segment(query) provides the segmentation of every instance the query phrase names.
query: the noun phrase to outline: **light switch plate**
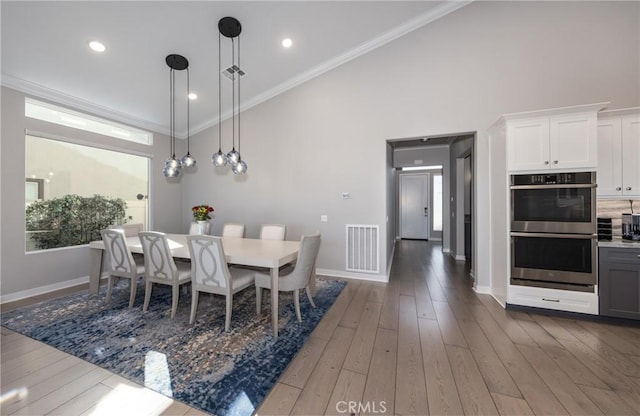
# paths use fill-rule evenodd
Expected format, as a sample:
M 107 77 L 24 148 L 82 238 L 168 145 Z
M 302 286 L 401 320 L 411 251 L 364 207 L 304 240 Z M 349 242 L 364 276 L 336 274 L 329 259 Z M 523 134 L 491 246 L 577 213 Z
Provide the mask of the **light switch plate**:
M 323 222 L 328 222 L 328 216 L 326 215 L 321 215 L 320 217 L 320 221 Z

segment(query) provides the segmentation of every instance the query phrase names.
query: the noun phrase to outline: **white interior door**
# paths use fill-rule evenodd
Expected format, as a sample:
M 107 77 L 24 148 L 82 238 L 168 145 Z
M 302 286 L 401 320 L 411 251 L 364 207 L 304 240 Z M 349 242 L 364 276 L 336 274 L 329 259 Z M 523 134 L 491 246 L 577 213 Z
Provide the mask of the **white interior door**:
M 400 226 L 401 230 L 400 237 L 412 239 L 429 239 L 430 219 L 429 195 L 430 173 L 422 173 L 420 174 L 406 174 L 400 176 Z

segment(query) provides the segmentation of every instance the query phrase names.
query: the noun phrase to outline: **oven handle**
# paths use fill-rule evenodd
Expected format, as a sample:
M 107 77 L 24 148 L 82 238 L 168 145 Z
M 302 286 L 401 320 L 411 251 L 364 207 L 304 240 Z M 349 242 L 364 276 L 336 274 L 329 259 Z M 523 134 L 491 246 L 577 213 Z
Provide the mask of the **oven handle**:
M 596 239 L 598 234 L 570 234 L 548 233 L 540 233 L 518 232 L 512 232 L 509 234 L 513 237 L 522 237 L 545 238 L 555 238 L 578 239 Z
M 595 188 L 598 186 L 595 184 L 550 184 L 548 185 L 511 185 L 509 189 L 516 190 L 525 190 L 546 189 L 580 189 L 591 188 Z

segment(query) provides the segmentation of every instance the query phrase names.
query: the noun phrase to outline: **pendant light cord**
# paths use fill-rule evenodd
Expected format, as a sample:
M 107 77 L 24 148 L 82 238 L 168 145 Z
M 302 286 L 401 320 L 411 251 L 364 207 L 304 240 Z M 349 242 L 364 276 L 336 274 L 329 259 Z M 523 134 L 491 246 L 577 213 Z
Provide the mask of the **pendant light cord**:
M 221 152 L 221 125 L 222 121 L 221 112 L 221 94 L 222 96 L 221 87 L 221 35 L 218 31 L 218 52 L 219 50 L 218 57 L 218 85 L 219 89 L 218 90 L 219 94 L 218 95 L 219 117 L 218 121 L 219 139 L 219 152 Z
M 174 70 L 172 67 L 170 70 L 170 149 L 171 157 L 175 158 L 175 105 L 175 75 Z
M 189 96 L 190 92 L 190 79 L 189 68 L 186 69 L 187 73 L 187 155 L 190 155 L 190 100 Z
M 240 53 L 240 36 L 238 35 L 238 52 L 237 56 L 238 62 L 237 68 L 238 67 L 237 73 L 238 75 L 238 147 L 239 145 L 238 150 L 240 153 L 241 145 L 240 147 L 241 134 L 240 115 L 241 111 L 240 106 L 240 84 L 241 76 Z
M 234 38 L 232 38 L 232 96 L 232 149 L 235 150 L 235 90 L 236 74 L 233 66 L 235 66 L 235 45 Z

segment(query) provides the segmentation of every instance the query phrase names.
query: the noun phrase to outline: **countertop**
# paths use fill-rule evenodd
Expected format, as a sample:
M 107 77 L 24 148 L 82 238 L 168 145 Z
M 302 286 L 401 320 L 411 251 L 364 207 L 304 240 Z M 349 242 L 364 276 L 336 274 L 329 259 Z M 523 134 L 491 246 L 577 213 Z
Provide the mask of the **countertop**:
M 640 249 L 640 241 L 625 240 L 619 237 L 615 237 L 610 241 L 598 241 L 598 247 L 605 247 L 626 248 L 631 248 Z

